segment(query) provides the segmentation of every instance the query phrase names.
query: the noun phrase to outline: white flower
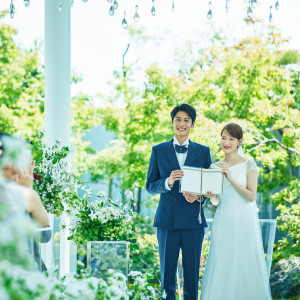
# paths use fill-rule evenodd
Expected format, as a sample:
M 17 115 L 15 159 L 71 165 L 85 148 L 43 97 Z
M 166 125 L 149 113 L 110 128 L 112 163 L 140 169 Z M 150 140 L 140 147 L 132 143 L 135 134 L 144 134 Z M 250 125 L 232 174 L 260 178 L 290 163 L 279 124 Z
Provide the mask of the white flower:
M 138 276 L 142 276 L 142 273 L 139 271 L 131 271 L 128 275 L 133 277 Z
M 99 191 L 97 194 L 98 197 L 104 197 L 102 198 L 106 197 L 106 193 L 103 191 Z
M 152 297 L 154 298 L 156 294 L 155 290 L 152 286 L 148 285 L 150 286 L 147 286 L 147 290 L 150 292 Z
M 97 216 L 97 215 L 93 210 L 89 215 L 92 220 L 93 220 L 98 217 Z
M 130 190 L 126 191 L 125 190 L 125 194 L 126 198 L 128 198 L 133 200 L 134 199 L 134 195 L 132 191 Z

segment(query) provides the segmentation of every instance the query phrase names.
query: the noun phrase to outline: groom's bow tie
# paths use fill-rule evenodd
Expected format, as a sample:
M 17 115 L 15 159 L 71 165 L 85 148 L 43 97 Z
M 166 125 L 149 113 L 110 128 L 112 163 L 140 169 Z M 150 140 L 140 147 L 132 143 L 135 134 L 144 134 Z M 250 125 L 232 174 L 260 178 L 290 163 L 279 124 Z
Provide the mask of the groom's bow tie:
M 188 149 L 186 145 L 181 146 L 176 144 L 175 145 L 175 151 L 178 153 L 186 153 Z

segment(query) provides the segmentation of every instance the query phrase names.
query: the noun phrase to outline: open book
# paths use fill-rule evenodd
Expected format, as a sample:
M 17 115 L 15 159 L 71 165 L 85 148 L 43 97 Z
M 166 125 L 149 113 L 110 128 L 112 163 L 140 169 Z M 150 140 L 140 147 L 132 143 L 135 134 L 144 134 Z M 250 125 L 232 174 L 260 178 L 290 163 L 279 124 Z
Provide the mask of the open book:
M 222 194 L 223 186 L 223 178 L 222 169 L 208 169 L 185 166 L 182 166 L 181 169 L 184 173 L 184 175 L 181 179 L 181 192 L 188 192 L 200 195 L 205 195 L 209 191 L 216 195 Z

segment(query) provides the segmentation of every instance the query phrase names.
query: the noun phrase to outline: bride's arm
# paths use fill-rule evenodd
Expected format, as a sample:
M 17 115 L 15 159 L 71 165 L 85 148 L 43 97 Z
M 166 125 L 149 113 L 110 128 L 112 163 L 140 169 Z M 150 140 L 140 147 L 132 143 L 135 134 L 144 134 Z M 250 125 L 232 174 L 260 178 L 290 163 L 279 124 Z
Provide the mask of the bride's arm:
M 257 187 L 257 179 L 258 175 L 256 171 L 254 170 L 250 171 L 247 175 L 247 186 L 246 188 L 242 186 L 238 183 L 232 178 L 230 170 L 227 166 L 222 169 L 222 173 L 226 176 L 226 178 L 238 192 L 239 194 L 250 202 L 251 202 L 255 201 L 256 197 Z

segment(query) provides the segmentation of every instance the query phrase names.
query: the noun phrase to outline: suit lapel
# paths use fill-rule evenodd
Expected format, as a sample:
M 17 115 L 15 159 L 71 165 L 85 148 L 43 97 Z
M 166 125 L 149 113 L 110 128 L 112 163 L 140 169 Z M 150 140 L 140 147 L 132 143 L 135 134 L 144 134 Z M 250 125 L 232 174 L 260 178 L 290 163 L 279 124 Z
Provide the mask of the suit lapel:
M 188 166 L 192 166 L 191 165 L 196 156 L 197 152 L 197 148 L 195 144 L 196 143 L 194 143 L 190 141 L 188 149 L 188 152 L 184 165 Z
M 166 156 L 170 163 L 172 167 L 172 169 L 176 170 L 180 170 L 180 167 L 178 161 L 173 144 L 173 138 L 172 140 L 168 142 L 166 149 Z

